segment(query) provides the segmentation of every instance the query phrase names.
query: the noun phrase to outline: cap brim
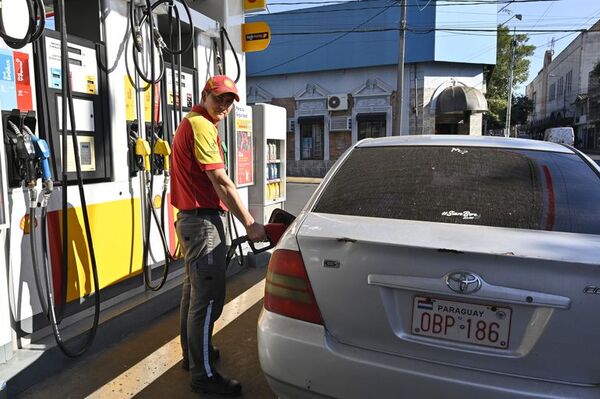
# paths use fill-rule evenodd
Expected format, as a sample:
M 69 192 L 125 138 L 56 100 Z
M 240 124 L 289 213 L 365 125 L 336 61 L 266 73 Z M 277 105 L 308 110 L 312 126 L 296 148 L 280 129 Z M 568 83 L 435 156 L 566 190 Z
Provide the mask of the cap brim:
M 240 100 L 239 96 L 236 92 L 226 88 L 222 88 L 224 89 L 213 89 L 212 92 L 217 95 L 221 95 L 224 94 L 229 93 L 233 94 L 236 101 L 239 102 Z

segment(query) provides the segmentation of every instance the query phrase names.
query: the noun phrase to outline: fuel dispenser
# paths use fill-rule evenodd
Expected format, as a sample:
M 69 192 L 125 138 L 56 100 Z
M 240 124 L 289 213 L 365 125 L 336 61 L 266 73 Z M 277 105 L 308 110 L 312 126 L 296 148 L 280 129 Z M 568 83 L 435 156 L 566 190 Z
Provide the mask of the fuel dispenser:
M 256 176 L 258 184 L 249 189 L 249 209 L 254 218 L 261 222 L 266 223 L 269 214 L 279 208 L 284 209 L 286 197 L 286 114 L 285 108 L 267 104 L 257 104 L 252 106 L 253 116 L 253 129 L 256 140 Z
M 3 136 L 1 152 L 7 174 L 0 174 L 0 187 L 7 195 L 0 202 L 8 207 L 0 209 L 0 237 L 9 253 L 0 257 L 0 270 L 10 269 L 11 277 L 0 274 L 0 294 L 6 284 L 10 305 L 0 295 L 0 321 L 4 327 L 7 313 L 14 346 L 22 347 L 44 335 L 48 317 L 58 344 L 70 356 L 82 354 L 92 342 L 98 323 L 101 296 L 118 302 L 144 291 L 141 276 L 146 276 L 147 283 L 159 267 L 163 273 L 156 290 L 164 284 L 176 247 L 172 225 L 175 210 L 167 207 L 171 139 L 183 114 L 199 101 L 198 81 L 215 74 L 216 60 L 224 59 L 214 54 L 217 47 L 224 54 L 224 46 L 213 46 L 212 40 L 219 38 L 219 24 L 201 13 L 217 14 L 225 25 L 235 11 L 222 4 L 222 10 L 212 13 L 218 2 L 195 3 L 193 12 L 187 7 L 187 0 L 46 0 L 53 4 L 57 30 L 44 29 L 44 0 L 23 0 L 27 4 L 29 23 L 22 39 L 13 34 L 8 25 L 11 19 L 0 15 L 0 107 Z M 63 346 L 64 335 L 58 327 L 62 319 L 69 325 L 83 319 L 92 322 L 84 346 L 75 350 Z M 122 89 L 123 82 L 134 82 L 130 103 L 134 106 L 127 112 L 128 104 Z M 133 21 L 128 44 L 120 40 L 132 9 Z M 210 55 L 208 63 L 199 63 L 197 50 Z M 0 353 L 6 333 L 0 328 Z M 156 71 L 147 59 L 156 56 Z M 93 305 L 93 319 L 84 317 Z M 131 76 L 125 77 L 128 60 Z M 221 132 L 227 142 L 230 131 Z M 164 252 L 164 269 L 159 250 Z M 10 266 L 1 265 L 8 258 Z
M 112 178 L 111 139 L 109 116 L 107 75 L 98 65 L 97 58 L 105 59 L 102 48 L 97 49 L 93 42 L 69 35 L 67 50 L 73 96 L 74 113 L 78 139 L 77 149 L 81 156 L 81 168 L 83 181 L 107 181 Z M 60 33 L 48 30 L 42 35 L 40 45 L 36 47 L 36 56 L 40 96 L 43 102 L 40 107 L 40 126 L 50 144 L 53 156 L 52 160 L 54 175 L 58 177 L 58 171 L 63 169 L 63 161 L 65 164 L 69 183 L 74 183 L 76 179 L 75 153 L 71 135 L 68 135 L 67 159 L 62 160 L 61 133 L 63 129 L 62 110 L 62 78 Z M 67 119 L 67 129 L 72 130 L 71 122 Z

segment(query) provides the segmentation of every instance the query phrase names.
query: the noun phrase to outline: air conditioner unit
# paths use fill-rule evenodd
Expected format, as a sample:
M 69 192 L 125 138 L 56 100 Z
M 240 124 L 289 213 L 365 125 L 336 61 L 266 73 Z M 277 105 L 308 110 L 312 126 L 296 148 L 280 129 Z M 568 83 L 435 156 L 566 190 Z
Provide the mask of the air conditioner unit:
M 287 132 L 295 132 L 295 118 L 288 118 L 287 121 Z
M 328 95 L 327 100 L 327 106 L 329 111 L 333 111 L 348 110 L 348 98 L 347 94 L 334 94 L 332 95 Z

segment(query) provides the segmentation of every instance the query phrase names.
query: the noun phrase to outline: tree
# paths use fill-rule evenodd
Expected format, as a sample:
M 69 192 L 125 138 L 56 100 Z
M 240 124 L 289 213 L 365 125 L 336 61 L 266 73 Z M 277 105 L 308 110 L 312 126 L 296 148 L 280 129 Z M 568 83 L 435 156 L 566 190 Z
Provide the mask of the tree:
M 598 61 L 595 65 L 591 72 L 591 76 L 600 82 L 600 61 Z
M 490 129 L 500 129 L 505 126 L 506 116 L 506 110 L 508 98 L 511 62 L 511 43 L 513 36 L 506 26 L 498 25 L 497 36 L 497 54 L 496 65 L 488 79 L 487 96 L 488 106 L 489 110 L 486 114 L 487 127 Z M 514 37 L 514 56 L 513 79 L 513 89 L 527 80 L 530 62 L 527 58 L 532 56 L 536 46 L 525 44 L 529 41 L 529 36 L 525 34 L 516 34 Z
M 518 96 L 514 96 L 512 101 L 511 122 L 512 125 L 523 125 L 527 123 L 527 118 L 529 114 L 533 111 L 533 101 L 523 94 Z

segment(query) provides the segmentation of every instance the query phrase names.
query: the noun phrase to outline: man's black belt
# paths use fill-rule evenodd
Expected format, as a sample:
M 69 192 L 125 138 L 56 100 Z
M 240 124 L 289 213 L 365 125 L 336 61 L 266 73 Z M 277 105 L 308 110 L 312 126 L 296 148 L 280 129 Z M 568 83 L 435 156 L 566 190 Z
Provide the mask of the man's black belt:
M 185 215 L 196 216 L 220 216 L 224 214 L 224 211 L 219 209 L 207 208 L 194 208 L 196 209 L 186 210 L 179 210 L 179 213 L 181 213 Z

